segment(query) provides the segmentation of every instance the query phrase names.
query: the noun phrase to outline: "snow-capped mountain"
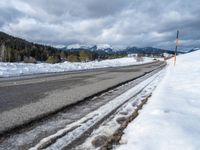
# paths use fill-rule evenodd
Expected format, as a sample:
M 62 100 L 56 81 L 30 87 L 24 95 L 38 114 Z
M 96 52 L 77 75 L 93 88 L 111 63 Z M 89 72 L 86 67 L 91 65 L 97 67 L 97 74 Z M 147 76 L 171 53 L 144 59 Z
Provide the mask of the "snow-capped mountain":
M 77 49 L 81 48 L 90 49 L 95 48 L 95 50 L 102 50 L 110 48 L 113 48 L 108 44 L 100 44 L 94 45 L 80 44 L 70 44 L 72 45 L 68 45 L 67 48 L 68 49 Z
M 88 49 L 92 46 L 91 45 L 81 44 L 73 44 L 66 46 L 66 49 L 70 50 L 73 49 L 78 49 L 83 48 L 84 49 Z
M 71 50 L 84 49 L 94 51 L 99 51 L 112 52 L 114 49 L 108 44 L 98 44 L 94 45 L 80 44 L 72 44 L 67 46 L 66 45 L 65 50 Z
M 108 52 L 108 53 L 113 51 L 114 49 L 108 44 L 99 44 L 95 45 L 89 49 L 92 51 L 103 51 Z
M 97 50 L 111 49 L 113 49 L 112 46 L 111 46 L 108 44 L 97 44 L 96 47 L 97 45 Z
M 119 50 L 119 48 L 115 48 L 108 44 L 98 44 L 94 45 L 84 44 L 72 44 L 67 46 L 62 50 L 78 51 L 82 49 L 93 51 L 103 52 L 110 53 L 121 52 L 129 54 L 134 53 L 157 53 L 161 54 L 165 53 L 172 54 L 174 53 L 174 51 L 157 48 L 151 47 L 143 47 L 143 48 L 131 46 L 129 47 L 120 48 Z M 178 51 L 178 53 L 182 53 L 184 52 Z M 197 49 L 196 47 L 195 50 Z M 193 50 L 194 52 L 194 49 Z

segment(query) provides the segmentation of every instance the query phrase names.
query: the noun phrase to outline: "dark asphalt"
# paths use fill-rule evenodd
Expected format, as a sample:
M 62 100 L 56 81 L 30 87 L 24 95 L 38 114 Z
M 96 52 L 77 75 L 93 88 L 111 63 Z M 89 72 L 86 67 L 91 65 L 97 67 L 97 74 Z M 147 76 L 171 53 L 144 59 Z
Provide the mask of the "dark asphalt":
M 154 63 L 141 65 L 130 66 L 126 67 L 108 68 L 101 69 L 91 70 L 80 72 L 68 72 L 64 74 L 63 73 L 59 74 L 43 75 L 38 77 L 38 76 L 33 77 L 33 75 L 31 79 L 26 79 L 27 77 L 24 80 L 23 78 L 4 81 L 0 81 L 0 112 L 6 111 L 16 107 L 20 107 L 27 104 L 36 102 L 40 99 L 41 99 L 47 95 L 46 93 L 55 90 L 63 89 L 68 90 L 66 89 L 71 89 L 77 86 L 83 86 L 89 84 L 93 82 L 97 82 L 109 79 L 113 79 L 117 76 L 123 76 L 122 72 L 123 73 L 127 74 L 128 73 L 140 72 L 144 72 L 152 70 L 156 67 L 162 63 L 163 62 L 158 62 Z
M 27 123 L 36 119 L 38 119 L 68 106 L 74 104 L 100 92 L 118 85 L 125 82 L 132 80 L 160 67 L 165 65 L 165 63 L 160 61 L 151 63 L 124 67 L 109 68 L 90 70 L 71 72 L 60 73 L 52 74 L 47 74 L 27 76 L 18 78 L 0 79 L 0 133 L 4 132 Z

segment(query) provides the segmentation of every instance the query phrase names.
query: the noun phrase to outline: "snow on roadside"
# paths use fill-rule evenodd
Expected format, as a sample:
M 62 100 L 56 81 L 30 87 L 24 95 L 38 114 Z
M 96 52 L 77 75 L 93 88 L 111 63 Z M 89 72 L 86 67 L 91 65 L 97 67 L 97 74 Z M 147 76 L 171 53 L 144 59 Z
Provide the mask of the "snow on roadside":
M 127 119 L 132 116 L 133 113 L 137 111 L 139 104 L 140 106 L 142 102 L 143 104 L 143 100 L 151 95 L 151 94 L 155 89 L 158 84 L 162 79 L 165 73 L 165 70 L 162 70 L 157 73 L 156 74 L 149 84 L 143 89 L 135 96 L 129 99 L 125 104 L 121 105 L 119 109 L 112 115 L 105 120 L 99 127 L 94 130 L 93 131 L 89 137 L 85 139 L 84 143 L 76 147 L 75 150 L 80 150 L 84 149 L 89 150 L 98 150 L 106 143 L 101 143 L 103 144 L 98 146 L 100 147 L 95 147 L 95 145 L 93 142 L 100 137 L 106 137 L 108 141 L 112 136 L 122 125 L 123 124 L 116 120 L 119 120 L 125 118 Z M 137 79 L 133 81 L 132 82 L 136 83 L 138 79 Z M 141 77 L 140 80 L 143 80 Z
M 159 72 L 148 78 L 149 79 L 144 80 L 124 93 L 116 97 L 104 105 L 95 110 L 79 120 L 72 123 L 73 124 L 66 125 L 66 127 L 57 131 L 56 133 L 49 136 L 43 139 L 37 144 L 33 147 L 29 149 L 32 150 L 36 150 L 41 148 L 42 147 L 51 144 L 48 142 L 56 140 L 57 138 L 56 142 L 51 145 L 47 148 L 46 149 L 52 150 L 62 149 L 69 144 L 74 140 L 79 137 L 90 128 L 100 121 L 106 116 L 112 112 L 112 111 L 120 106 L 122 106 L 126 101 L 134 96 L 139 92 L 145 87 L 147 86 L 161 74 L 161 72 Z M 135 80 L 132 82 L 137 82 L 141 80 L 141 78 L 139 78 Z M 149 73 L 144 76 L 148 76 L 152 73 Z
M 133 149 L 142 150 L 177 150 L 181 149 L 188 150 L 193 150 L 200 149 L 200 141 L 199 143 L 200 135 L 200 58 L 200 51 L 195 52 L 179 56 L 177 59 L 177 63 L 175 67 L 173 65 L 171 59 L 169 62 L 169 66 L 167 69 L 167 73 L 163 80 L 154 92 L 152 96 L 149 100 L 147 105 L 143 109 L 138 117 L 132 122 L 128 126 L 125 130 L 121 140 L 121 145 L 114 149 L 121 150 Z
M 144 61 L 142 62 L 136 62 L 136 60 L 132 57 L 125 57 L 127 58 L 122 58 L 107 60 L 99 61 L 101 62 L 95 61 L 83 63 L 80 62 L 72 63 L 66 61 L 66 62 L 54 64 L 42 63 L 36 64 L 16 63 L 6 63 L 0 62 L 0 77 L 20 76 L 21 75 L 39 74 L 44 73 L 51 73 L 68 71 L 81 70 L 91 69 L 100 68 L 110 67 L 125 66 L 137 64 L 152 62 L 154 60 L 151 58 L 144 58 Z

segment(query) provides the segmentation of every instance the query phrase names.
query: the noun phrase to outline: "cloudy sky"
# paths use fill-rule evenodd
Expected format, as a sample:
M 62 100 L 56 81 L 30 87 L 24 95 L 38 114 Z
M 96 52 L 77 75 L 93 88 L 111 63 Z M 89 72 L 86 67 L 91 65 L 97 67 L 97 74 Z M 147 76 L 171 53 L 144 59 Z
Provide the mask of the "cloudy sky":
M 200 47 L 200 0 L 0 0 L 0 30 L 10 34 L 24 38 L 30 41 L 49 44 L 52 45 L 65 45 L 78 43 L 83 44 L 102 44 L 106 43 L 115 47 L 132 46 L 137 46 L 141 47 L 150 46 L 170 49 L 174 49 L 175 45 L 176 29 L 180 30 L 180 49 L 188 49 L 194 47 Z

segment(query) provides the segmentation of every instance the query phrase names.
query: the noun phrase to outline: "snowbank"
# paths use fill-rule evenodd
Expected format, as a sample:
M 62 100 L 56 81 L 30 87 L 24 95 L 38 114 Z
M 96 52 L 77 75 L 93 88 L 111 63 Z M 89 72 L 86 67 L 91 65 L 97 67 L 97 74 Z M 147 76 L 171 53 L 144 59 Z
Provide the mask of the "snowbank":
M 137 64 L 145 63 L 153 61 L 152 58 L 144 58 L 144 61 L 142 62 L 136 62 L 136 60 L 132 57 L 128 57 L 124 58 L 114 59 L 109 60 L 105 60 L 98 62 L 99 61 L 95 61 L 84 63 L 73 63 L 67 62 L 67 61 L 63 63 L 53 64 L 42 63 L 36 64 L 15 63 L 6 63 L 0 62 L 0 77 L 18 76 L 23 75 L 34 74 L 47 73 L 60 72 L 78 70 L 82 70 L 98 68 L 113 67 L 121 66 L 125 66 Z
M 169 66 L 167 69 L 167 73 L 163 80 L 157 88 L 149 100 L 147 105 L 143 109 L 138 117 L 133 122 L 129 124 L 123 136 L 121 141 L 119 141 L 123 144 L 116 148 L 118 150 L 129 150 L 131 149 L 142 150 L 193 150 L 200 149 L 200 141 L 199 143 L 200 135 L 200 58 L 200 51 L 195 52 L 179 56 L 177 59 L 177 65 L 174 67 L 171 59 L 169 62 Z

